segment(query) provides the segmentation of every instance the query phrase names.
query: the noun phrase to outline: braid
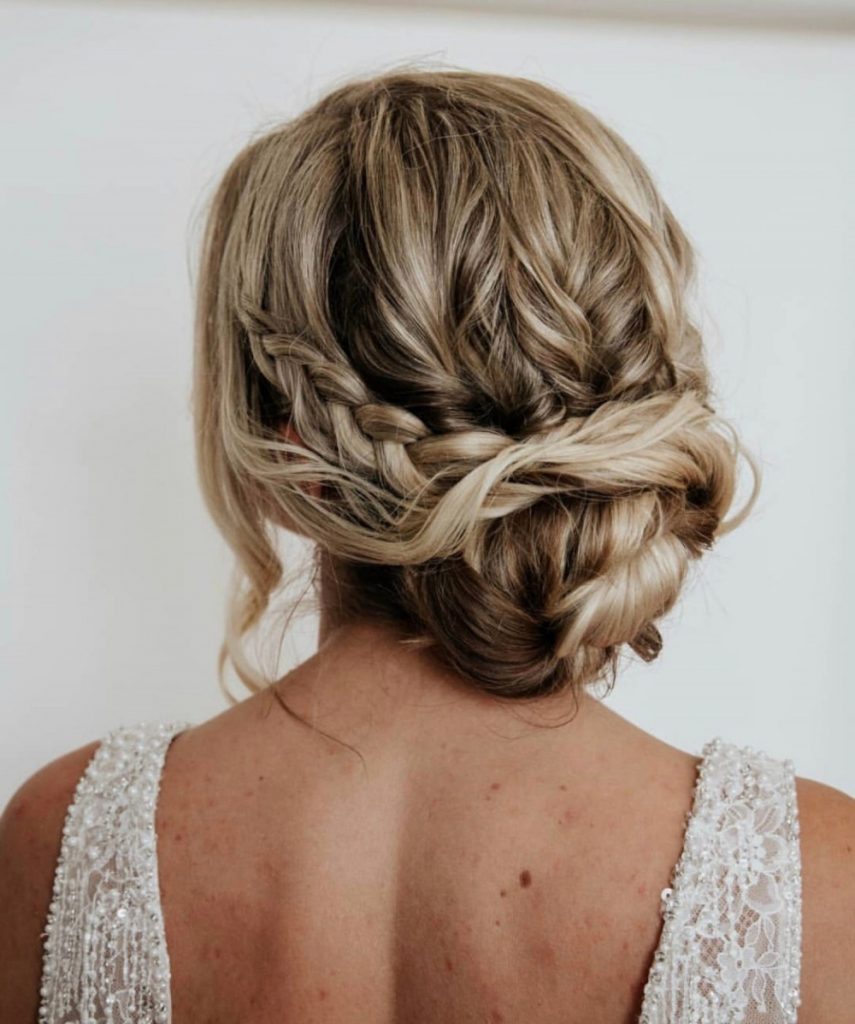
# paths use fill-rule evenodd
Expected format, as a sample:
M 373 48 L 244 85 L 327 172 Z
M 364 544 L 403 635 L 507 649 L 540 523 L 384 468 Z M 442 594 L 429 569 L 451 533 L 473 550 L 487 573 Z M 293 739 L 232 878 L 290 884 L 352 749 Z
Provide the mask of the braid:
M 603 403 L 589 416 L 567 416 L 562 423 L 518 440 L 497 429 L 470 429 L 435 435 L 412 411 L 377 400 L 339 349 L 335 360 L 328 358 L 302 336 L 276 331 L 273 315 L 255 308 L 251 316 L 243 315 L 240 321 L 266 333 L 250 335 L 253 353 L 263 353 L 259 369 L 277 384 L 290 405 L 310 410 L 312 423 L 324 422 L 331 444 L 320 454 L 356 471 L 370 471 L 380 486 L 389 488 L 391 498 L 419 495 L 421 507 L 419 549 L 413 556 L 420 559 L 463 553 L 467 563 L 479 568 L 478 540 L 483 533 L 483 525 L 500 516 L 514 514 L 555 493 L 584 495 L 588 500 L 615 498 L 656 488 L 703 487 L 705 477 L 697 456 L 688 446 L 692 427 L 701 427 L 700 439 L 705 442 L 707 422 L 715 417 L 709 406 L 692 391 L 655 393 L 643 401 Z M 464 520 L 458 550 L 447 533 L 442 539 L 435 530 L 432 539 L 441 549 L 424 549 L 425 536 L 433 521 L 441 521 L 446 532 L 450 524 L 441 504 L 453 486 L 465 493 L 479 513 Z M 622 547 L 632 546 L 636 538 L 626 533 Z
M 691 564 L 746 517 L 756 497 L 760 471 L 731 426 L 715 412 L 700 334 L 689 316 L 687 295 L 695 273 L 692 247 L 638 157 L 612 130 L 575 102 L 529 80 L 464 72 L 401 71 L 342 85 L 297 118 L 254 141 L 233 160 L 214 198 L 204 245 L 196 341 L 196 433 L 203 492 L 251 585 L 226 640 L 241 679 L 256 687 L 237 642 L 258 620 L 283 573 L 279 556 L 264 530 L 268 521 L 286 522 L 335 558 L 352 615 L 377 614 L 397 621 L 481 689 L 504 697 L 532 697 L 611 678 L 624 647 L 651 661 L 663 647 L 657 622 L 675 604 Z M 750 462 L 755 487 L 743 510 L 729 519 L 740 456 Z M 278 427 L 290 420 L 302 444 L 284 442 Z

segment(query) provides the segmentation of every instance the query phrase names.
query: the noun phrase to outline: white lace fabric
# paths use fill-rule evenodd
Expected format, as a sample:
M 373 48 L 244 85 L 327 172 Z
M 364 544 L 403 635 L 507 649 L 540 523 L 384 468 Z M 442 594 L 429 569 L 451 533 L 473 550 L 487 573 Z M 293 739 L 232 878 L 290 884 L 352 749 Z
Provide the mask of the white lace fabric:
M 799 1001 L 801 949 L 801 868 L 795 782 L 792 763 L 714 738 L 703 749 L 681 854 L 661 900 L 662 932 L 645 988 L 639 1024 L 796 1024 Z M 179 721 L 146 723 L 116 729 L 103 740 L 80 779 L 66 817 L 44 937 L 39 1024 L 171 1024 L 170 967 L 163 921 L 157 865 L 155 812 L 163 765 L 171 739 L 191 724 Z
M 801 958 L 801 869 L 798 810 L 792 760 L 778 760 L 749 747 L 739 747 L 716 737 L 704 746 L 681 855 L 673 871 L 671 885 L 662 892 L 663 929 L 646 986 L 640 1024 L 795 1024 L 798 1016 Z

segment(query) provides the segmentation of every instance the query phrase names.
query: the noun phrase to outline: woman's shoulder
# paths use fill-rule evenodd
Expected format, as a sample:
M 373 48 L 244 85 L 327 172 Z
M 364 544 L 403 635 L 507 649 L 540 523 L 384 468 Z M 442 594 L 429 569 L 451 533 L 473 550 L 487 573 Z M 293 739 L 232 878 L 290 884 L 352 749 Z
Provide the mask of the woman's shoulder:
M 68 812 L 90 768 L 119 744 L 156 744 L 164 737 L 169 737 L 187 724 L 175 721 L 147 721 L 126 725 L 118 725 L 101 736 L 69 751 L 41 766 L 20 784 L 7 803 L 0 819 L 0 904 L 4 909 L 4 926 L 0 931 L 0 1020 L 36 1020 L 42 961 L 42 940 L 52 896 L 54 878 Z
M 0 904 L 4 909 L 4 927 L 0 931 L 0 1020 L 36 1020 L 42 960 L 42 932 L 51 900 L 53 881 L 66 814 L 81 777 L 101 744 L 100 738 L 57 757 L 34 772 L 14 792 L 0 818 Z
M 715 737 L 705 744 L 698 763 L 689 839 L 682 854 L 684 911 L 692 912 L 692 905 L 709 894 L 702 884 L 693 889 L 693 881 L 712 878 L 698 857 L 744 858 L 749 843 L 759 864 L 767 863 L 775 869 L 763 874 L 762 904 L 771 925 L 785 933 L 768 936 L 777 946 L 773 954 L 786 956 L 795 967 L 796 994 L 800 996 L 798 1019 L 823 1024 L 853 1019 L 851 1008 L 855 1000 L 855 858 L 855 801 L 842 790 L 796 774 L 793 759 L 774 756 L 762 749 Z M 771 962 L 763 966 L 777 973 L 781 965 Z M 750 891 L 748 904 L 758 896 Z
M 855 800 L 840 790 L 812 779 L 796 776 L 795 781 L 799 813 L 802 869 L 802 974 L 800 1019 L 817 1023 L 850 1020 L 855 999 L 855 976 L 852 969 L 855 962 Z

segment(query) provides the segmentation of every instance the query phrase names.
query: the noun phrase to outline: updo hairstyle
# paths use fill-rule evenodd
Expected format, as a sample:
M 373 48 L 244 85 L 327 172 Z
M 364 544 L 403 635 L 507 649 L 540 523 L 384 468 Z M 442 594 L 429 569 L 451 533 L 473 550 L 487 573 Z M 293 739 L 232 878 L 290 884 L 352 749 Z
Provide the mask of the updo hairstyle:
M 657 621 L 674 606 L 691 563 L 746 517 L 756 497 L 760 470 L 729 424 L 715 413 L 701 339 L 687 308 L 695 272 L 692 247 L 636 154 L 612 129 L 575 101 L 534 80 L 465 71 L 415 68 L 345 82 L 295 118 L 250 141 L 229 165 L 210 202 L 201 253 L 195 342 L 194 411 L 200 481 L 208 507 L 236 557 L 236 574 L 222 655 L 252 691 L 267 685 L 242 652 L 241 640 L 262 618 L 284 577 L 273 530 L 286 520 L 334 559 L 348 612 L 394 623 L 482 690 L 499 698 L 536 698 L 603 680 L 612 686 L 622 648 L 650 662 L 663 648 Z M 742 511 L 729 520 L 741 454 L 751 466 L 755 487 Z M 283 438 L 284 423 L 293 424 L 302 446 Z

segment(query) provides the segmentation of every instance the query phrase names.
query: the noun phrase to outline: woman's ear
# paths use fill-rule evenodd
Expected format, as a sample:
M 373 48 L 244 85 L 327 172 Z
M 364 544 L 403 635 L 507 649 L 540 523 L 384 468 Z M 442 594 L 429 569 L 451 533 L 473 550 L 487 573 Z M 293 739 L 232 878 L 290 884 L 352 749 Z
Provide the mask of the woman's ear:
M 277 426 L 277 429 L 285 441 L 300 447 L 304 447 L 302 439 L 290 419 L 282 419 Z M 320 482 L 303 484 L 303 488 L 305 492 L 313 497 L 320 499 L 322 495 L 323 486 Z M 288 454 L 285 458 L 292 459 L 299 459 L 299 456 Z
M 278 431 L 286 441 L 302 446 L 302 440 L 297 432 L 290 419 L 282 419 L 277 426 Z

